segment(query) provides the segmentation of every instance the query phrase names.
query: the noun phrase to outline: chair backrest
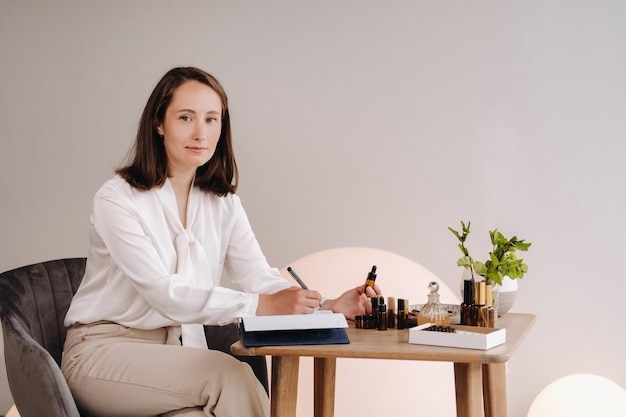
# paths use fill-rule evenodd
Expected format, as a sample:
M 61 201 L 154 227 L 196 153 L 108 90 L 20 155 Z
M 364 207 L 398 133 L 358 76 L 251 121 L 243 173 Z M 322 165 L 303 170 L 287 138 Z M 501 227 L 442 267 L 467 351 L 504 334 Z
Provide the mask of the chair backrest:
M 9 384 L 13 398 L 22 417 L 41 416 L 80 416 L 59 367 L 66 333 L 63 321 L 72 298 L 78 288 L 85 269 L 86 258 L 73 258 L 45 262 L 22 267 L 0 274 L 0 313 L 3 329 L 5 358 Z
M 335 415 L 456 415 L 453 367 L 452 363 L 354 359 L 337 360 Z M 374 248 L 344 247 L 317 252 L 294 261 L 282 269 L 281 274 L 295 283 L 286 270 L 287 266 L 291 266 L 311 289 L 319 290 L 326 297 L 334 298 L 346 290 L 364 282 L 373 264 L 377 266 L 377 283 L 385 296 L 408 299 L 410 304 L 422 304 L 427 301 L 428 283 L 434 280 L 440 284 L 439 294 L 441 302 L 447 304 L 458 304 L 459 296 L 435 275 L 416 262 L 394 253 Z M 313 374 L 311 358 L 300 358 L 300 364 L 297 415 L 303 417 L 313 416 Z M 390 329 L 389 332 L 409 330 Z
M 77 290 L 83 276 L 86 261 L 85 257 L 69 259 L 55 260 L 22 267 L 2 273 L 0 277 L 0 311 L 3 317 L 8 316 L 14 317 L 20 321 L 31 337 L 47 350 L 60 367 L 63 346 L 66 332 L 63 322 L 73 296 Z

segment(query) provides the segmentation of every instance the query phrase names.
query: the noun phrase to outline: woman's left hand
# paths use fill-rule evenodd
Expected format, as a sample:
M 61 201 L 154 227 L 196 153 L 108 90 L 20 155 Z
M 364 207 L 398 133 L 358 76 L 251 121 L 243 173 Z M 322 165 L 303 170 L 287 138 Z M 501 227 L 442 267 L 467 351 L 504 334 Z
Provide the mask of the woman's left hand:
M 354 320 L 357 315 L 371 314 L 371 297 L 378 296 L 382 294 L 379 287 L 375 284 L 374 289 L 370 287 L 362 284 L 345 292 L 339 297 L 333 300 L 326 300 L 323 304 L 321 308 L 331 310 L 336 313 L 343 313 L 348 320 Z

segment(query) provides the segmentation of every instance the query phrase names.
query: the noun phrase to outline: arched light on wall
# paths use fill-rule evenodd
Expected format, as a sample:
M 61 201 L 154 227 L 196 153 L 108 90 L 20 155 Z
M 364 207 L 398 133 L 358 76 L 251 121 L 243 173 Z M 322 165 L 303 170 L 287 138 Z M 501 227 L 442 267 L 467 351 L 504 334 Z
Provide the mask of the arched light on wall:
M 575 374 L 558 379 L 547 386 L 542 390 L 533 402 L 526 417 L 626 417 L 626 390 L 614 382 L 606 378 L 591 374 Z

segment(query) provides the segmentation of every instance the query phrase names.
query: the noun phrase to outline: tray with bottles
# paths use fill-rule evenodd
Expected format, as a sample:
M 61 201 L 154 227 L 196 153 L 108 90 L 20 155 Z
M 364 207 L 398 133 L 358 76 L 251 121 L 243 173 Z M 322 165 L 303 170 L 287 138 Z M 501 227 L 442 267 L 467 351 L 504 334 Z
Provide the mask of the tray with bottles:
M 487 350 L 502 344 L 506 343 L 506 329 L 459 325 L 455 324 L 445 325 L 439 325 L 432 323 L 426 323 L 409 329 L 409 343 L 449 347 Z

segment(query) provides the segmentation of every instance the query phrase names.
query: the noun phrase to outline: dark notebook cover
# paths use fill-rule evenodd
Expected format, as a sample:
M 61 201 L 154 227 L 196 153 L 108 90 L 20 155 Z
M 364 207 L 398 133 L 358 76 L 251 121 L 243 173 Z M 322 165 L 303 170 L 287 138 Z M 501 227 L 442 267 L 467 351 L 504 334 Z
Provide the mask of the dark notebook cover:
M 346 344 L 350 343 L 346 332 L 344 328 L 317 329 L 297 330 L 286 330 L 258 331 L 250 332 L 246 331 L 242 322 L 240 325 L 240 332 L 244 346 L 248 347 L 271 346 L 302 345 L 341 344 Z

